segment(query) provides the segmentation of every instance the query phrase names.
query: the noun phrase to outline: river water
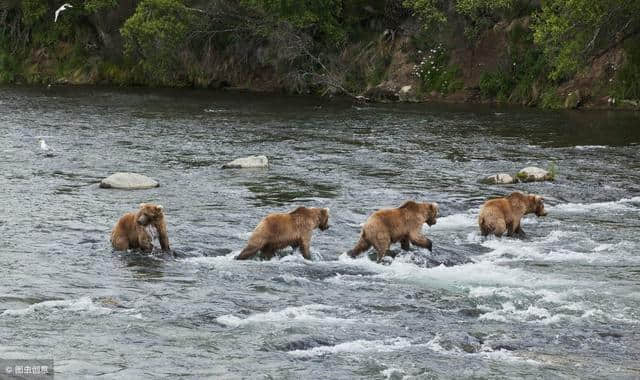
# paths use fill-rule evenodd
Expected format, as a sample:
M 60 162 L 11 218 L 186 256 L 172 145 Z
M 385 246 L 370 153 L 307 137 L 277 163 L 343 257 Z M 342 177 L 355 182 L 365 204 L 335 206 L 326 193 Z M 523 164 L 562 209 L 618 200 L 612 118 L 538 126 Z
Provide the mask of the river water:
M 432 105 L 354 105 L 346 101 L 197 91 L 34 88 L 0 88 L 0 358 L 54 358 L 56 374 L 62 378 L 331 378 L 640 378 L 640 117 L 637 113 L 551 112 L 527 109 Z M 409 199 L 439 202 L 441 215 L 436 225 L 423 231 L 434 241 L 433 253 L 417 248 L 406 254 L 394 245 L 395 259 L 382 265 L 363 257 L 351 260 L 344 253 L 356 243 L 361 223 L 377 208 L 397 206 Z M 330 230 L 314 232 L 312 262 L 286 250 L 273 262 L 234 261 L 256 224 L 267 213 L 289 211 L 299 205 L 330 207 Z M 164 204 L 175 258 L 113 253 L 108 240 L 113 223 L 125 212 L 134 210 L 141 201 Z M 516 190 L 537 193 L 547 198 L 548 217 L 525 217 L 526 239 L 481 239 L 475 219 L 483 200 Z M 498 172 L 512 173 L 529 165 L 558 168 L 556 182 L 501 186 L 481 185 L 477 179 Z M 115 171 L 135 171 L 160 180 L 161 188 L 140 191 L 99 190 L 96 182 Z M 267 154 L 272 165 L 266 170 L 221 170 L 222 163 L 249 154 Z M 37 142 L 43 136 L 54 152 L 43 155 Z

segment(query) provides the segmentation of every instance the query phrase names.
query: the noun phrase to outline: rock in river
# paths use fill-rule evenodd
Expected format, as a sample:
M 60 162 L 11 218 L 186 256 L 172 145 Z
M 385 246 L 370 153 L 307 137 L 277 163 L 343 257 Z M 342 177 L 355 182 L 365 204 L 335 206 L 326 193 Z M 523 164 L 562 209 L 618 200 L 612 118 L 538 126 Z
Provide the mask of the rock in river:
M 234 168 L 264 168 L 268 166 L 268 160 L 266 156 L 262 155 L 256 156 L 250 156 L 236 159 L 223 165 L 222 167 L 223 169 Z
M 139 189 L 147 189 L 160 186 L 158 182 L 146 176 L 135 173 L 118 172 L 111 175 L 100 182 L 100 187 L 103 188 L 130 189 L 128 190 Z
M 530 182 L 551 181 L 554 179 L 554 175 L 550 172 L 546 170 L 536 167 L 526 167 L 518 172 L 516 176 L 520 180 L 524 182 Z
M 493 185 L 491 184 L 512 184 L 517 182 L 518 181 L 511 176 L 511 175 L 504 173 L 501 173 L 493 175 L 484 178 L 480 181 L 481 183 Z

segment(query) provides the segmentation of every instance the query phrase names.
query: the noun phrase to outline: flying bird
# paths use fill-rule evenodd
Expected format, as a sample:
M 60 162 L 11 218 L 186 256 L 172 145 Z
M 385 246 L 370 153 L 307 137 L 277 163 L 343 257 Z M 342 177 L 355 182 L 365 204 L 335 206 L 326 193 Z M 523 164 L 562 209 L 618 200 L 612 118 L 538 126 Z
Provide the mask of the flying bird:
M 70 8 L 74 7 L 70 4 L 66 3 L 59 8 L 55 11 L 54 23 L 55 22 L 57 22 L 58 17 L 61 12 L 69 8 Z

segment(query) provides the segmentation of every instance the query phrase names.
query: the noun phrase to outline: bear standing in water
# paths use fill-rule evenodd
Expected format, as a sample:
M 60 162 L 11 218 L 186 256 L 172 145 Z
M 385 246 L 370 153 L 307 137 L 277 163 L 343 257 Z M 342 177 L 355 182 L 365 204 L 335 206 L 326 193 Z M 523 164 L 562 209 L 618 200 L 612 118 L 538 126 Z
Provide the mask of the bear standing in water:
M 521 219 L 525 214 L 534 213 L 538 216 L 546 216 L 547 214 L 544 208 L 544 201 L 541 196 L 532 194 L 528 195 L 518 192 L 514 192 L 506 197 L 489 200 L 485 202 L 480 211 L 478 218 L 479 227 L 483 236 L 493 234 L 498 237 L 506 233 L 509 236 L 519 235 L 524 237 L 524 232 L 521 227 Z
M 421 234 L 422 225 L 426 223 L 430 226 L 435 225 L 439 210 L 437 203 L 420 203 L 412 201 L 408 201 L 398 208 L 382 209 L 377 211 L 368 218 L 362 229 L 360 240 L 352 250 L 347 252 L 352 258 L 369 249 L 373 245 L 377 252 L 377 261 L 381 262 L 391 244 L 400 241 L 403 250 L 409 250 L 411 244 L 432 250 L 432 241 Z
M 325 208 L 313 208 L 300 207 L 288 213 L 276 213 L 270 214 L 260 221 L 260 222 L 254 230 L 246 246 L 236 259 L 241 260 L 251 258 L 260 250 L 264 259 L 271 259 L 277 250 L 290 246 L 295 249 L 299 247 L 305 259 L 311 260 L 310 251 L 310 245 L 313 229 L 318 228 L 323 231 L 329 228 L 329 209 Z
M 153 239 L 158 236 L 162 251 L 170 251 L 166 223 L 164 217 L 164 208 L 160 205 L 141 203 L 137 212 L 130 212 L 123 215 L 118 221 L 114 227 L 111 234 L 111 241 L 114 249 L 120 251 L 124 251 L 128 249 L 139 249 L 147 253 L 153 252 Z

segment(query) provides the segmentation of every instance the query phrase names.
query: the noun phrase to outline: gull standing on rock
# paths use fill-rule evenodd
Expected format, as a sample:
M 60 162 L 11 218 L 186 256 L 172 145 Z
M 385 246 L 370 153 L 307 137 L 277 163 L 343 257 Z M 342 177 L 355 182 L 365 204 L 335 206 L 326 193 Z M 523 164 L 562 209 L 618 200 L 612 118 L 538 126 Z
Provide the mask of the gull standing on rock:
M 69 8 L 70 8 L 74 7 L 70 4 L 66 3 L 59 8 L 55 11 L 54 23 L 55 22 L 57 22 L 58 17 L 61 12 Z

